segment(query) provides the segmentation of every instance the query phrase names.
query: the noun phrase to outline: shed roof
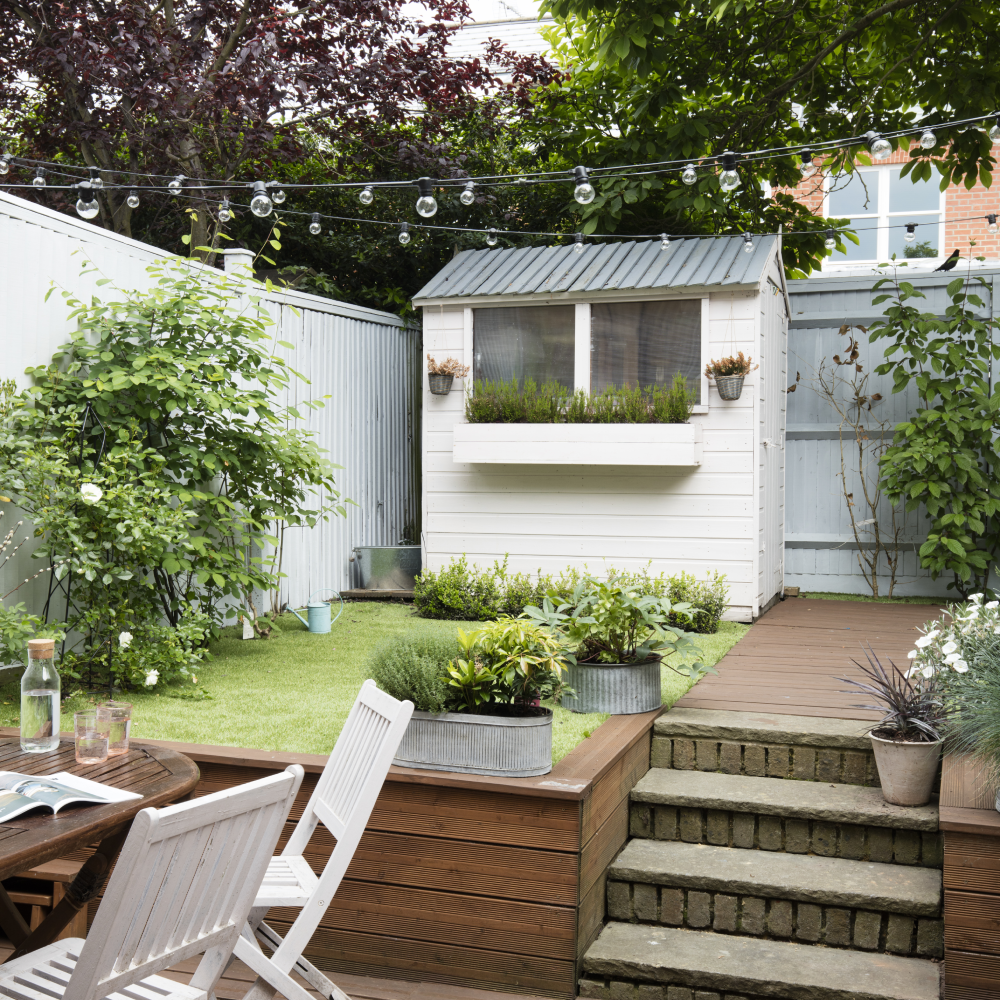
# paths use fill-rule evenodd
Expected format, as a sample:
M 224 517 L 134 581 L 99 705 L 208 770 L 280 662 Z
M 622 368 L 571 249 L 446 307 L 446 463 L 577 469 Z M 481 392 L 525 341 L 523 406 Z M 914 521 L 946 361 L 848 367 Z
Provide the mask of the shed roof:
M 692 238 L 673 241 L 665 251 L 658 240 L 629 240 L 602 244 L 588 243 L 579 255 L 573 245 L 502 249 L 467 250 L 457 255 L 413 297 L 414 304 L 443 299 L 471 297 L 693 288 L 755 286 L 759 285 L 778 240 L 772 235 L 755 238 L 753 252 L 745 253 L 743 237 Z

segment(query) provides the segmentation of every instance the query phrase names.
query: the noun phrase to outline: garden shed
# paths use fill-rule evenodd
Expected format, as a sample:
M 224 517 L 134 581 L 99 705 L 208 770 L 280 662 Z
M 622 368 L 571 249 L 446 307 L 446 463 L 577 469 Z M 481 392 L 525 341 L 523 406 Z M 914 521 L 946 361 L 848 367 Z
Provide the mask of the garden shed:
M 460 253 L 413 298 L 423 312 L 424 351 L 440 361 L 451 356 L 472 368 L 446 395 L 433 394 L 424 377 L 422 540 L 425 568 L 438 569 L 463 552 L 471 562 L 486 566 L 508 554 L 510 570 L 557 572 L 571 565 L 603 575 L 608 567 L 638 569 L 651 562 L 653 572 L 726 573 L 730 586 L 729 619 L 750 621 L 781 594 L 783 582 L 785 388 L 788 310 L 778 237 L 765 236 L 748 243 L 741 237 L 634 241 L 573 246 L 472 250 Z M 613 385 L 669 386 L 679 370 L 697 394 L 688 423 L 468 423 L 464 398 L 481 379 L 557 381 L 568 391 L 600 392 Z M 751 355 L 759 367 L 748 376 L 740 399 L 725 401 L 703 373 L 707 361 L 740 352 Z

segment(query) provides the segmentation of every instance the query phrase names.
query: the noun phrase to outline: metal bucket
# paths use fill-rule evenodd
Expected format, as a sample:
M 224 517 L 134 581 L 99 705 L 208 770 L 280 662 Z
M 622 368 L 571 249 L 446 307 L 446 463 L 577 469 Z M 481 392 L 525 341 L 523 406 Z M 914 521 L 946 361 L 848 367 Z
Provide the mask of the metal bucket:
M 420 545 L 398 545 L 396 546 L 356 546 L 362 589 L 371 590 L 387 590 L 410 591 L 414 590 L 415 578 L 419 573 L 422 565 Z
M 724 400 L 738 400 L 741 396 L 745 375 L 733 375 L 731 376 L 715 376 L 714 379 L 720 398 Z
M 433 394 L 447 394 L 451 391 L 454 376 L 443 374 L 432 374 L 428 376 L 430 392 Z
M 567 685 L 576 691 L 575 697 L 563 694 L 560 705 L 572 711 L 582 713 L 607 713 L 619 715 L 638 714 L 658 709 L 662 704 L 660 658 L 654 658 L 640 663 L 628 664 L 577 664 L 568 668 Z

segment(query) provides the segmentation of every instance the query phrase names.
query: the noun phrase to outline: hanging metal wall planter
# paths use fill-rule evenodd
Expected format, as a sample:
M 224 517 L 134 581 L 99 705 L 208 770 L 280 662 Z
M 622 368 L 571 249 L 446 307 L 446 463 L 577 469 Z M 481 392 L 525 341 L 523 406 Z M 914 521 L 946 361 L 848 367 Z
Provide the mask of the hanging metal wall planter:
M 724 400 L 738 400 L 742 393 L 745 375 L 736 375 L 722 376 L 716 375 L 714 379 L 720 398 Z

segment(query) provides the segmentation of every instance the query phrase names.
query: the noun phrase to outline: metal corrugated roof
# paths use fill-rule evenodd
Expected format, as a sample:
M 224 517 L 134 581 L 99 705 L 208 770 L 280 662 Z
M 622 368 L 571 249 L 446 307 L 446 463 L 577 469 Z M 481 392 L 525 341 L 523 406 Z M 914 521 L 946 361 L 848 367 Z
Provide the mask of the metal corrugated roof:
M 752 254 L 744 252 L 743 237 L 693 238 L 673 241 L 665 251 L 658 240 L 626 241 L 599 244 L 588 243 L 579 255 L 573 245 L 508 249 L 467 250 L 459 254 L 414 296 L 414 302 L 458 297 L 543 294 L 713 287 L 758 286 L 778 241 L 776 236 L 757 237 Z

